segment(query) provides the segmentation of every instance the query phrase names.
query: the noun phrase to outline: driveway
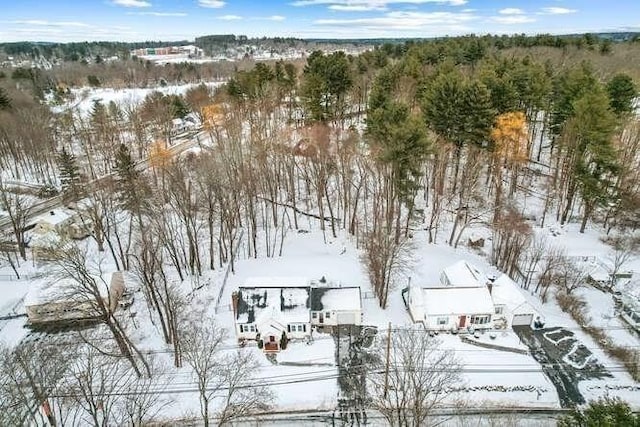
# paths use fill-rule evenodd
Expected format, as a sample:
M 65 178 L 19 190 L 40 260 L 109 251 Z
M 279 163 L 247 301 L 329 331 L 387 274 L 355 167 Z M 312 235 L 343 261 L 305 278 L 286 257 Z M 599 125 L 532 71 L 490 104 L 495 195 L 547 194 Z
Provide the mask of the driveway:
M 528 346 L 533 357 L 541 366 L 543 371 L 556 388 L 562 408 L 566 408 L 585 403 L 585 397 L 580 393 L 578 385 L 580 381 L 595 378 L 611 377 L 612 376 L 595 358 L 589 349 L 580 342 L 571 331 L 561 328 L 549 328 L 534 330 L 527 326 L 521 326 L 513 328 L 524 344 Z
M 370 366 L 373 357 L 368 350 L 372 348 L 377 331 L 376 327 L 345 325 L 333 329 L 332 334 L 334 338 L 336 349 L 336 363 L 339 372 L 338 383 L 339 390 L 337 415 L 343 424 L 358 425 L 367 423 L 366 404 L 367 393 L 366 388 L 366 366 Z

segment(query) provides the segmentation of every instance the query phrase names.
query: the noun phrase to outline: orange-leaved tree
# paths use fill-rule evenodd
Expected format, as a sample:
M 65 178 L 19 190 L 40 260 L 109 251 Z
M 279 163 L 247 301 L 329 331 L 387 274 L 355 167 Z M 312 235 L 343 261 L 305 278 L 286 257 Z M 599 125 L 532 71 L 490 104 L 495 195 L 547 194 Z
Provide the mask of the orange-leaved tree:
M 498 219 L 502 203 L 503 169 L 506 168 L 510 174 L 510 185 L 509 194 L 513 195 L 516 189 L 518 176 L 519 167 L 527 161 L 528 157 L 528 136 L 526 118 L 523 112 L 516 111 L 514 112 L 507 112 L 498 116 L 491 131 L 491 136 L 494 146 L 494 165 L 493 169 L 495 182 L 495 208 L 494 223 Z
M 202 115 L 203 125 L 206 130 L 210 132 L 217 126 L 221 125 L 224 120 L 224 112 L 223 107 L 219 104 L 215 103 L 202 107 Z

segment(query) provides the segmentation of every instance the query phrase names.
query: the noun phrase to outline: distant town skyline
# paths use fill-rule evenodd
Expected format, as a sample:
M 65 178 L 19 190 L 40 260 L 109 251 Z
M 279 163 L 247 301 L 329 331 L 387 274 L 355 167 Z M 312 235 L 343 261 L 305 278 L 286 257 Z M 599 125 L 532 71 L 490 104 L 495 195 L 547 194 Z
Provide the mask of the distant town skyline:
M 212 34 L 240 34 L 252 37 L 341 38 L 430 37 L 475 33 L 480 34 L 548 33 L 557 34 L 611 31 L 640 31 L 640 3 L 636 0 L 617 0 L 613 2 L 590 0 L 543 0 L 534 2 L 523 0 L 49 0 L 22 0 L 5 5 L 0 23 L 0 42 L 21 41 L 51 41 L 55 42 L 96 41 L 192 40 L 198 36 Z

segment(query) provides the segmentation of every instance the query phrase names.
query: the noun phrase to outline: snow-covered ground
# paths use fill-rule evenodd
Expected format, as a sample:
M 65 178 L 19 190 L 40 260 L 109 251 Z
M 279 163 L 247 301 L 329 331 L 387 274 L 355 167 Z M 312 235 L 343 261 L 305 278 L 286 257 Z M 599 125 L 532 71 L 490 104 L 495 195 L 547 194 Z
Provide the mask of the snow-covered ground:
M 469 261 L 486 273 L 494 271 L 484 256 L 464 247 L 454 249 L 444 244 L 428 245 L 424 231 L 414 232 L 411 266 L 398 280 L 385 311 L 378 306 L 360 260 L 360 252 L 355 246 L 355 240 L 341 231 L 336 239 L 315 229 L 312 220 L 307 225 L 308 233 L 288 232 L 281 257 L 244 258 L 245 247 L 240 246 L 240 256 L 222 291 L 220 303 L 216 305 L 224 275 L 224 269 L 207 272 L 198 283 L 184 284 L 189 290 L 205 285 L 192 293 L 191 308 L 195 316 L 215 315 L 215 322 L 229 331 L 226 348 L 238 348 L 233 331 L 234 320 L 231 308 L 231 293 L 252 276 L 302 276 L 317 280 L 322 277 L 345 286 L 361 286 L 363 298 L 364 324 L 378 326 L 382 334 L 390 321 L 395 327 L 412 324 L 399 294 L 409 280 L 425 285 L 436 283 L 443 268 L 461 259 Z M 462 389 L 451 396 L 464 399 L 470 406 L 501 405 L 548 407 L 559 407 L 558 397 L 553 385 L 543 373 L 539 365 L 530 355 L 483 348 L 463 342 L 458 335 L 440 334 L 443 349 L 452 349 L 464 366 Z M 250 343 L 246 350 L 254 352 L 261 364 L 256 376 L 272 385 L 277 408 L 283 410 L 335 407 L 338 391 L 333 339 L 328 335 L 318 334 L 312 344 L 292 341 L 289 348 L 277 355 L 275 364 Z M 640 396 L 637 383 L 587 335 L 582 332 L 570 316 L 562 311 L 553 300 L 543 305 L 537 296 L 524 292 L 525 296 L 545 318 L 547 327 L 562 326 L 572 332 L 612 374 L 612 378 L 580 382 L 580 389 L 588 399 L 607 394 L 620 396 L 635 406 L 640 406 Z M 622 328 L 614 315 L 610 296 L 589 288 L 579 290 L 589 303 L 590 315 L 594 324 L 606 328 L 617 343 L 637 347 L 638 339 Z M 170 349 L 164 344 L 159 330 L 148 321 L 141 296 L 132 309 L 138 313 L 132 336 L 144 351 L 163 352 L 170 366 Z M 599 240 L 596 231 L 580 235 L 574 226 L 563 227 L 563 233 L 551 238 L 566 246 L 570 254 L 582 255 L 586 253 L 604 256 L 609 249 Z M 22 310 L 20 300 L 29 289 L 30 280 L 2 280 L 11 271 L 4 265 L 0 270 L 0 315 Z M 0 333 L 4 341 L 15 344 L 25 333 L 23 318 L 3 322 Z M 495 339 L 491 339 L 488 333 L 474 340 L 519 349 L 525 348 L 513 333 L 497 332 Z M 180 393 L 172 410 L 179 408 L 181 414 L 198 413 L 197 395 L 193 393 Z M 170 374 L 176 383 L 192 381 L 187 367 Z M 26 265 L 24 271 L 34 272 L 34 267 Z M 635 259 L 630 267 L 635 270 L 637 263 Z
M 51 108 L 54 113 L 58 113 L 70 110 L 76 111 L 82 117 L 86 117 L 91 110 L 95 101 L 99 101 L 104 104 L 108 104 L 112 101 L 121 106 L 131 104 L 136 105 L 142 102 L 146 96 L 155 91 L 161 92 L 166 95 L 184 95 L 188 89 L 199 85 L 201 83 L 190 83 L 190 84 L 162 86 L 151 88 L 126 88 L 122 89 L 106 88 L 98 88 L 84 87 L 71 89 L 73 100 L 67 103 L 60 105 L 56 105 Z M 225 83 L 222 81 L 216 81 L 214 82 L 204 82 L 209 87 L 214 89 Z

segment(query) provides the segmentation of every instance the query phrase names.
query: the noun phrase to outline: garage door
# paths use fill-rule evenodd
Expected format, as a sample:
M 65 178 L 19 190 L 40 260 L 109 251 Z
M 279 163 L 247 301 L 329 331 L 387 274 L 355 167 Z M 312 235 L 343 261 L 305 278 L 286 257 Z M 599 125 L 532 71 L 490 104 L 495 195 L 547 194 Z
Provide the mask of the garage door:
M 518 315 L 514 315 L 512 322 L 512 326 L 530 326 L 533 319 L 533 314 L 516 314 Z
M 337 323 L 341 325 L 349 325 L 356 324 L 356 318 L 357 314 L 351 313 L 338 313 L 337 316 Z

